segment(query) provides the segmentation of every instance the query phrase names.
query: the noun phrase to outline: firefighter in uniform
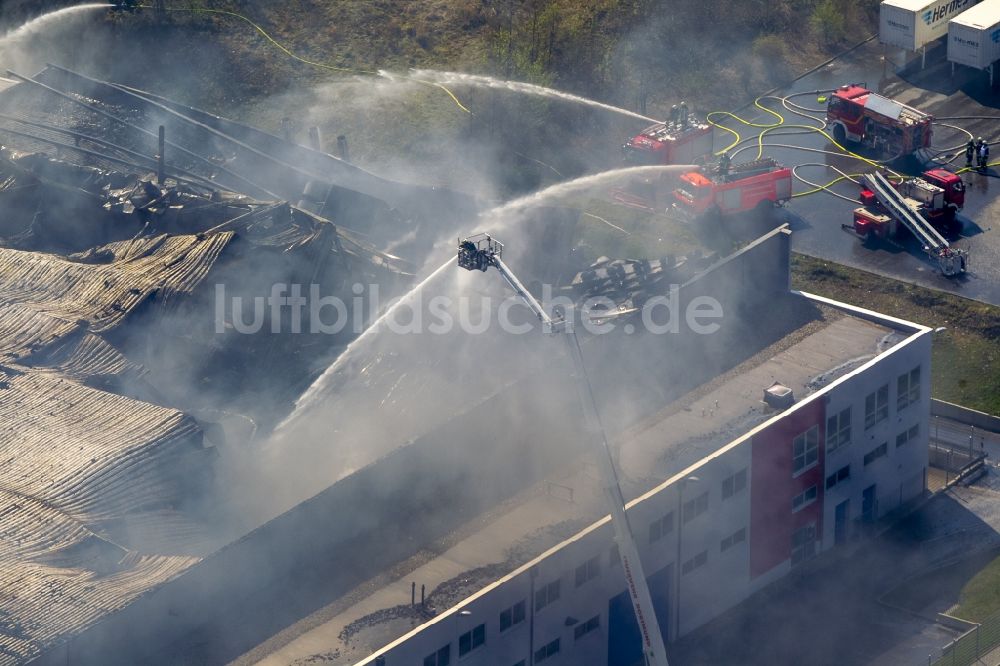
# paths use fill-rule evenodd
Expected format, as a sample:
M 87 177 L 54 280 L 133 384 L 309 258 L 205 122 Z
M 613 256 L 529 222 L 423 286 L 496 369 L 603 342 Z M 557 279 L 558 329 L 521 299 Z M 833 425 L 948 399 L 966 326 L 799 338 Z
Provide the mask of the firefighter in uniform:
M 720 177 L 724 180 L 728 180 L 728 178 L 731 162 L 731 157 L 727 151 L 720 156 L 718 170 Z
M 966 146 L 965 152 L 966 162 L 966 167 L 971 168 L 972 164 L 977 152 L 977 145 L 971 137 Z
M 985 171 L 989 160 L 989 144 L 981 139 L 979 151 L 979 161 L 978 163 L 979 169 Z

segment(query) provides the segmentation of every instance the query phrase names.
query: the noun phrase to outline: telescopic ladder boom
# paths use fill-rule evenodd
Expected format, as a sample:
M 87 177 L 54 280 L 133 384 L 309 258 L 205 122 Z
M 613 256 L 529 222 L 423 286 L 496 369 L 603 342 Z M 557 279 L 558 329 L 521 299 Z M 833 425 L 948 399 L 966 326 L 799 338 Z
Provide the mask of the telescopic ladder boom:
M 575 385 L 584 411 L 587 434 L 601 473 L 603 490 L 609 509 L 616 542 L 618 546 L 629 595 L 640 632 L 646 666 L 668 666 L 666 651 L 629 521 L 611 450 L 599 414 L 578 341 L 572 326 L 562 318 L 553 318 L 522 284 L 501 259 L 503 245 L 485 233 L 460 241 L 458 251 L 458 265 L 469 270 L 486 271 L 490 266 L 495 267 L 507 283 L 524 301 L 549 332 L 562 334 L 575 367 Z

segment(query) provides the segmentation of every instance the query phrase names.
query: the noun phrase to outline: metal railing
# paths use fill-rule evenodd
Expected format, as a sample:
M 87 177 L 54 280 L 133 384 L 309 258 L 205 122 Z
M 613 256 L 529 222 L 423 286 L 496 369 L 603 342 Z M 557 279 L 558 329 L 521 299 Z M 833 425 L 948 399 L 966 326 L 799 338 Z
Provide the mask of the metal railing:
M 931 466 L 946 471 L 946 483 L 954 476 L 959 474 L 971 467 L 982 463 L 986 456 L 984 444 L 986 440 L 991 438 L 993 434 L 978 430 L 972 426 L 933 416 L 929 423 L 929 462 Z
M 1000 645 L 1000 610 L 964 633 L 953 641 L 936 652 L 928 656 L 928 666 L 969 666 L 988 654 Z

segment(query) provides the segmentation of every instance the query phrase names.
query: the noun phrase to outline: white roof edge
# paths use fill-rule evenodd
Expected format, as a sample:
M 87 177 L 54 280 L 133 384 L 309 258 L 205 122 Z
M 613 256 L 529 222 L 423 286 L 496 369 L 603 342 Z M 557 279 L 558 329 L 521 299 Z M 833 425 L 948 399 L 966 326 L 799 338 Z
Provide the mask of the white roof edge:
M 830 307 L 840 310 L 856 317 L 877 323 L 906 332 L 928 332 L 932 330 L 930 327 L 887 315 L 832 299 L 807 292 L 791 289 L 791 293 Z
M 949 25 L 956 24 L 966 27 L 981 29 L 990 28 L 996 25 L 1000 20 L 1000 1 L 992 0 L 984 0 L 984 1 L 966 10 L 949 20 Z

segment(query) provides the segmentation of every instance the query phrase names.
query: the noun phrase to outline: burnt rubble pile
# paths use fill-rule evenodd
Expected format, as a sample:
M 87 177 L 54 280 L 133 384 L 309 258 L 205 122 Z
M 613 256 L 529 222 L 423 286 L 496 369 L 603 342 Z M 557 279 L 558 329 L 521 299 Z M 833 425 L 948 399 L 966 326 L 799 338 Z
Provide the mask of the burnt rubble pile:
M 150 109 L 73 93 L 56 94 L 45 84 L 22 83 L 0 92 L 0 376 L 0 457 L 0 594 L 4 599 L 0 664 L 22 663 L 176 577 L 234 536 L 213 529 L 214 469 L 220 445 L 243 446 L 220 415 L 246 414 L 250 423 L 280 419 L 309 377 L 355 334 L 349 327 L 339 335 L 292 335 L 288 320 L 247 334 L 233 331 L 232 312 L 219 313 L 218 287 L 247 304 L 268 296 L 274 284 L 316 285 L 324 296 L 337 296 L 350 304 L 352 284 L 377 284 L 389 297 L 410 283 L 409 264 L 376 248 L 366 236 L 297 206 L 304 176 L 293 169 L 285 180 L 249 163 L 250 148 L 237 148 L 196 123 L 170 128 L 172 140 L 203 144 L 205 153 L 174 147 L 175 160 L 165 170 L 158 164 L 156 138 L 137 125 L 150 120 Z M 346 189 L 324 213 L 366 227 L 399 219 L 384 202 Z M 241 150 L 242 172 L 270 185 L 258 188 L 227 166 Z

